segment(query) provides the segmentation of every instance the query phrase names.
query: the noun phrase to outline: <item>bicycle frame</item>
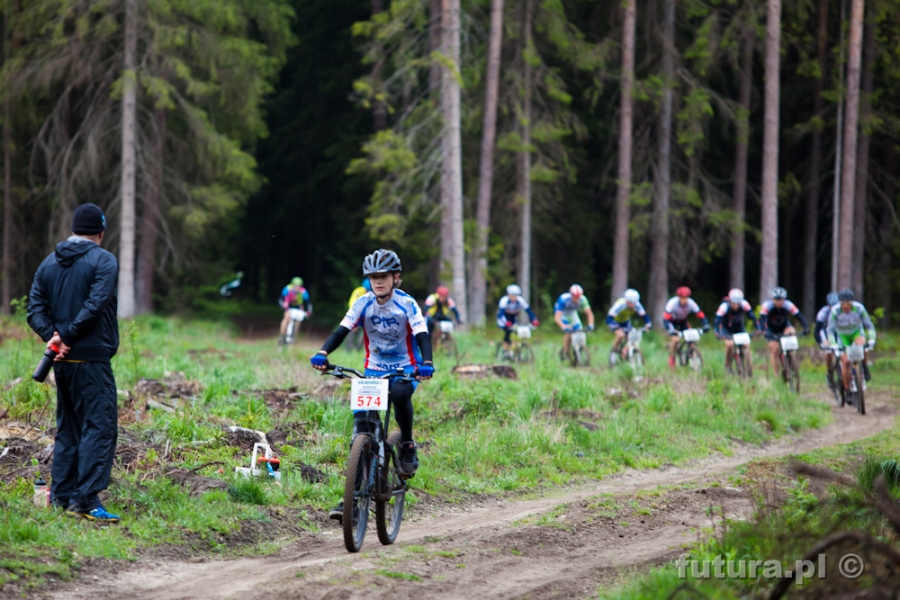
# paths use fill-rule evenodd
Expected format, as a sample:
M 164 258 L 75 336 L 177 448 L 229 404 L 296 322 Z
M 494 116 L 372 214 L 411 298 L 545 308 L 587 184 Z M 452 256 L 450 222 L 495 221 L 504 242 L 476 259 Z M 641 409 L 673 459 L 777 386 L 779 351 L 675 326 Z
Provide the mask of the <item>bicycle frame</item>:
M 627 335 L 626 349 L 627 351 L 628 359 L 631 360 L 634 354 L 635 350 L 639 350 L 643 334 L 643 330 L 638 328 L 632 328 Z

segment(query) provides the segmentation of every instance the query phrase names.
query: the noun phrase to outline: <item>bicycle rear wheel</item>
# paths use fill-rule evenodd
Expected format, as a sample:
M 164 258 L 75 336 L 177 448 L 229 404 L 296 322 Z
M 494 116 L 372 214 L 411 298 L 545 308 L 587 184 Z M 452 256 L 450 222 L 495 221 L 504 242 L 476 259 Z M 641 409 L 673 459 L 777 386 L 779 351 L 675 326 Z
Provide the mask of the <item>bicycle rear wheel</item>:
M 788 352 L 784 354 L 785 368 L 789 390 L 797 394 L 800 394 L 800 376 L 795 357 L 793 352 Z
M 345 486 L 343 504 L 343 531 L 345 546 L 349 552 L 357 552 L 361 549 L 364 539 L 368 520 L 370 500 L 369 475 L 372 464 L 371 457 L 371 437 L 367 434 L 358 434 L 353 442 L 345 473 Z
M 383 492 L 391 494 L 390 500 L 376 500 L 376 527 L 379 540 L 382 544 L 387 545 L 393 544 L 398 534 L 402 520 L 405 502 L 406 482 L 399 477 L 397 461 L 395 452 L 388 452 L 385 457 L 385 461 L 383 477 L 385 481 Z M 394 432 L 389 437 L 387 443 L 393 448 L 398 449 L 400 441 L 400 432 Z
M 861 362 L 854 367 L 853 376 L 855 379 L 857 389 L 856 396 L 856 407 L 859 414 L 865 415 L 865 392 L 864 385 L 865 381 Z
M 534 354 L 529 344 L 523 342 L 520 345 L 516 354 L 517 361 L 523 363 L 534 363 Z

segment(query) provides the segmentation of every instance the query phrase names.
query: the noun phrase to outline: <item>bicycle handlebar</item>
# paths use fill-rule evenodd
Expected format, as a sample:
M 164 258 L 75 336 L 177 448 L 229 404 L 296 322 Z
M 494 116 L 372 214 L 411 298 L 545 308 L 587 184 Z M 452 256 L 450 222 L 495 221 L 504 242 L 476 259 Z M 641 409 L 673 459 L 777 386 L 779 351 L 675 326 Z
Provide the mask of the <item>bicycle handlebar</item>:
M 409 374 L 399 367 L 396 371 L 375 376 L 370 376 L 356 369 L 339 365 L 336 365 L 326 362 L 325 366 L 327 370 L 321 373 L 323 376 L 328 375 L 336 377 L 340 379 L 351 379 L 351 375 L 363 379 L 394 379 L 412 382 L 416 381 L 415 373 Z

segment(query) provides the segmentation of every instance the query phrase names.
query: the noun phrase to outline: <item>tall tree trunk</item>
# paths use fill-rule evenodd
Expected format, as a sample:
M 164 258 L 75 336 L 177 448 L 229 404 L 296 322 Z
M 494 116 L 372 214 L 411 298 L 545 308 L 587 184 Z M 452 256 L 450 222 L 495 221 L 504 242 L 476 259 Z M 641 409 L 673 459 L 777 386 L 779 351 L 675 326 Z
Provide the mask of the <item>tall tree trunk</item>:
M 849 50 L 847 70 L 846 105 L 844 122 L 843 157 L 841 192 L 840 232 L 838 270 L 838 288 L 844 288 L 852 286 L 852 259 L 855 207 L 855 187 L 858 137 L 859 103 L 864 9 L 864 0 L 852 0 L 851 5 L 849 37 Z
M 618 174 L 616 208 L 616 216 L 611 297 L 612 302 L 623 293 L 628 283 L 630 231 L 630 199 L 632 168 L 633 102 L 636 0 L 624 0 L 623 29 L 620 116 L 618 150 Z
M 740 112 L 737 125 L 737 143 L 735 159 L 735 180 L 733 190 L 733 208 L 737 217 L 737 226 L 733 232 L 730 259 L 730 288 L 745 289 L 745 242 L 746 198 L 747 193 L 750 108 L 752 87 L 754 32 L 750 27 L 744 33 L 742 44 L 742 57 L 740 91 Z
M 472 274 L 470 307 L 471 315 L 470 322 L 479 327 L 484 326 L 486 306 L 486 296 L 487 252 L 492 198 L 493 166 L 495 147 L 501 49 L 503 29 L 503 20 L 504 0 L 491 0 L 491 18 L 483 125 L 478 195 L 477 200 L 477 219 L 476 264 Z
M 833 182 L 832 222 L 831 290 L 838 291 L 838 286 L 840 231 L 840 205 L 842 172 L 843 144 L 844 95 L 842 94 L 838 100 L 837 113 L 835 155 L 834 177 Z M 844 74 L 845 63 L 844 46 L 845 0 L 841 0 L 839 59 L 838 66 L 839 78 L 839 87 L 843 86 L 845 81 Z
M 664 7 L 665 14 L 664 21 L 662 64 L 662 75 L 664 84 L 659 122 L 659 148 L 656 183 L 656 194 L 651 229 L 652 246 L 649 279 L 649 302 L 652 316 L 655 323 L 662 327 L 668 288 L 668 260 L 670 231 L 669 216 L 671 181 L 670 165 L 673 99 L 675 35 L 675 0 L 665 0 Z
M 462 320 L 468 321 L 464 244 L 461 147 L 460 87 L 458 82 L 460 41 L 460 0 L 442 0 L 442 23 L 443 53 L 450 65 L 443 68 L 441 86 L 441 102 L 444 121 L 444 134 L 442 140 L 443 157 L 441 173 L 442 216 L 441 265 L 443 270 L 450 268 L 452 275 L 451 289 L 456 301 Z
M 374 99 L 372 108 L 373 112 L 373 128 L 375 132 L 384 130 L 387 126 L 387 112 L 385 104 L 377 99 Z M 384 65 L 384 53 L 380 51 L 379 56 L 374 65 L 372 75 L 374 89 L 380 89 L 380 75 Z M 377 15 L 383 11 L 383 0 L 371 0 L 371 12 L 373 16 Z
M 10 102 L 9 93 L 10 88 L 8 84 L 3 84 L 7 91 L 3 98 L 3 124 L 2 137 L 4 159 L 3 234 L 2 279 L 1 303 L 0 313 L 9 314 L 11 309 L 13 268 L 12 257 L 13 247 L 12 238 L 14 229 L 12 225 L 13 215 L 12 172 L 12 142 Z M 9 48 L 10 44 L 7 38 L 9 29 L 9 13 L 5 12 L 2 17 L 2 32 L 0 32 L 0 44 L 2 48 L 3 66 L 7 62 L 10 52 Z
M 762 235 L 760 289 L 760 299 L 766 299 L 769 292 L 778 282 L 778 200 L 777 196 L 779 140 L 780 52 L 781 0 L 767 0 L 765 79 L 764 149 L 762 185 Z
M 822 135 L 821 126 L 817 123 L 812 134 L 810 178 L 810 185 L 806 211 L 806 233 L 804 241 L 804 258 L 802 311 L 806 315 L 813 315 L 816 308 L 816 282 L 819 211 L 821 187 Z M 817 60 L 819 69 L 819 75 L 815 83 L 814 110 L 815 117 L 821 118 L 824 107 L 823 96 L 827 60 L 828 24 L 828 0 L 819 0 L 819 11 Z
M 135 305 L 135 206 L 136 184 L 135 164 L 136 142 L 136 100 L 137 88 L 136 84 L 137 12 L 137 0 L 125 0 L 125 43 L 122 108 L 122 146 L 121 211 L 118 295 L 118 315 L 121 319 L 134 317 Z
M 167 117 L 164 109 L 155 109 L 154 116 L 156 137 L 153 148 L 153 153 L 148 180 L 146 197 L 142 212 L 140 243 L 137 262 L 136 297 L 136 311 L 139 315 L 153 312 L 152 297 L 158 242 L 161 207 L 164 190 L 164 153 L 167 130 Z
M 858 150 L 858 160 L 856 174 L 854 229 L 852 244 L 852 269 L 851 286 L 861 301 L 865 300 L 864 279 L 864 257 L 866 245 L 867 190 L 869 179 L 870 129 L 872 117 L 872 97 L 874 82 L 873 66 L 875 61 L 876 41 L 876 26 L 873 7 L 869 5 L 864 44 L 865 69 L 862 75 L 862 92 L 860 100 L 860 109 L 861 129 Z
M 523 101 L 521 132 L 522 143 L 525 150 L 519 153 L 517 158 L 518 164 L 517 198 L 521 204 L 520 239 L 521 237 L 518 276 L 525 300 L 530 300 L 532 263 L 532 218 L 531 147 L 532 101 L 533 71 L 531 63 L 522 54 L 521 58 L 523 69 Z M 525 12 L 523 22 L 523 52 L 531 49 L 533 43 L 532 36 L 532 25 L 534 17 L 534 0 L 525 0 Z
M 895 214 L 894 205 L 897 197 L 896 174 L 896 146 L 893 142 L 886 144 L 885 157 L 885 166 L 884 199 L 880 212 L 878 237 L 879 245 L 876 262 L 875 277 L 877 293 L 876 304 L 884 308 L 884 316 L 882 324 L 887 329 L 891 324 L 891 303 L 893 279 L 891 275 L 894 246 L 893 235 Z
M 429 0 L 429 40 L 430 48 L 432 53 L 440 51 L 443 37 L 441 28 L 442 16 L 442 0 Z M 429 89 L 434 95 L 441 90 L 441 66 L 433 61 L 429 71 Z

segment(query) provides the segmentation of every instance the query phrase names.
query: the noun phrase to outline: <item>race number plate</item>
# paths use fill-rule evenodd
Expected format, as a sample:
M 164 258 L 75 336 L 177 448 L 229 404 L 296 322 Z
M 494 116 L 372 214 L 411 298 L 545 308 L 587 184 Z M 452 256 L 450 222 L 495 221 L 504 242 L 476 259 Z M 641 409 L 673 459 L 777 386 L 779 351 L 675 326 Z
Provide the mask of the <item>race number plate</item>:
M 865 353 L 864 346 L 856 344 L 849 346 L 846 351 L 848 359 L 852 362 L 860 362 L 864 359 Z
M 302 309 L 295 308 L 290 310 L 290 320 L 303 321 L 306 316 L 306 312 Z
M 688 329 L 683 332 L 683 339 L 687 342 L 695 342 L 699 340 L 701 336 L 700 331 L 696 329 Z
M 351 396 L 350 408 L 353 410 L 363 410 L 386 411 L 388 403 L 389 383 L 388 379 L 354 379 L 351 383 Z
M 798 340 L 796 336 L 785 336 L 780 338 L 781 347 L 784 352 L 795 351 L 799 348 Z
M 440 329 L 442 333 L 452 334 L 454 330 L 454 323 L 451 321 L 440 321 Z
M 741 346 L 745 346 L 750 344 L 750 335 L 747 333 L 737 333 L 733 335 L 733 341 L 735 345 Z
M 527 325 L 519 325 L 516 329 L 517 336 L 521 339 L 526 339 L 531 338 L 531 327 Z
M 636 344 L 640 342 L 643 334 L 643 329 L 633 328 L 628 335 L 628 339 L 631 343 Z
M 572 333 L 572 342 L 575 346 L 580 347 L 586 346 L 586 333 L 582 330 L 580 330 Z

